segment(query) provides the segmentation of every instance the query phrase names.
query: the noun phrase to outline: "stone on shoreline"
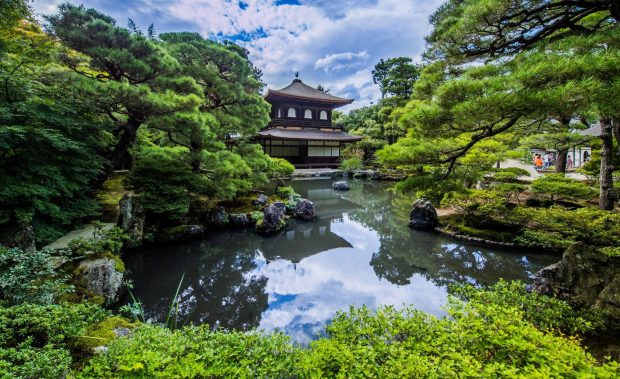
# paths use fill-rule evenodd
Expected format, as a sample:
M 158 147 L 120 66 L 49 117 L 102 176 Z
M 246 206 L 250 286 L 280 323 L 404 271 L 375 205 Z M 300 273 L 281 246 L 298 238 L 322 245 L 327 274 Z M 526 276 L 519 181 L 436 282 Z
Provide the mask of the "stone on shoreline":
M 247 227 L 251 225 L 251 220 L 248 216 L 247 214 L 230 214 L 229 217 L 229 222 L 230 226 L 234 227 L 241 228 Z
M 310 221 L 316 218 L 316 214 L 313 202 L 307 199 L 302 198 L 298 201 L 294 211 L 295 218 L 305 221 Z
M 108 258 L 99 258 L 97 259 L 89 259 L 81 262 L 77 270 L 85 284 L 87 290 L 91 292 L 95 295 L 103 297 L 107 305 L 117 300 L 123 286 L 123 273 L 117 271 L 115 259 Z
M 561 261 L 546 267 L 536 273 L 532 289 L 537 292 L 558 297 L 578 306 L 590 307 L 603 311 L 607 316 L 608 325 L 611 329 L 616 331 L 620 330 L 620 257 L 609 256 L 592 247 L 579 242 L 572 245 L 564 253 Z
M 260 234 L 266 235 L 275 233 L 280 230 L 285 226 L 285 207 L 284 203 L 276 202 L 276 203 L 267 205 L 263 211 L 263 218 L 257 222 L 256 227 L 256 231 Z
M 409 226 L 413 228 L 427 230 L 433 230 L 437 226 L 438 222 L 438 218 L 436 210 L 430 201 L 423 199 L 419 199 L 414 202 L 410 215 L 410 221 Z
M 119 215 L 118 225 L 128 236 L 125 246 L 129 248 L 138 247 L 142 245 L 144 235 L 145 215 L 143 207 L 133 194 L 134 193 L 126 193 L 121 199 L 119 203 L 120 212 Z

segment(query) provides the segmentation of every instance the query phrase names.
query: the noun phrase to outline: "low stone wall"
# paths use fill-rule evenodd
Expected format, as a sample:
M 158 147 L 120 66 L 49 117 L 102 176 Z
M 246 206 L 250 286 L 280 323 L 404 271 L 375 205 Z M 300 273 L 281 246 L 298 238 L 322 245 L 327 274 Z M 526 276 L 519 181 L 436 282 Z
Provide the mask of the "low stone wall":
M 524 247 L 518 244 L 510 242 L 504 242 L 496 241 L 475 237 L 470 236 L 457 232 L 438 227 L 433 230 L 435 231 L 448 236 L 457 240 L 479 244 L 492 247 L 518 248 Z
M 406 175 L 394 172 L 384 172 L 373 170 L 351 170 L 347 171 L 336 169 L 299 169 L 294 171 L 290 178 L 295 179 L 333 179 L 345 177 L 353 178 L 390 181 L 396 181 L 404 179 Z

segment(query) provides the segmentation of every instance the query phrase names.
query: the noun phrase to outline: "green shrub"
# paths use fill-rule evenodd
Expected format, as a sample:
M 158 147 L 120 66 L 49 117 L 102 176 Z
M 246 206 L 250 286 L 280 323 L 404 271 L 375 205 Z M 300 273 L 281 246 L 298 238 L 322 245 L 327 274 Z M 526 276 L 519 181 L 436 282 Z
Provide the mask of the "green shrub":
M 99 322 L 109 315 L 106 311 L 93 304 L 63 305 L 49 305 L 43 306 L 31 304 L 23 304 L 18 306 L 8 307 L 0 307 L 0 372 L 12 378 L 55 378 L 64 377 L 67 372 L 72 361 L 70 353 L 77 338 L 83 334 L 90 324 Z
M 326 330 L 326 335 L 311 343 L 308 348 L 295 348 L 282 334 L 271 334 L 212 331 L 206 326 L 185 328 L 173 331 L 158 326 L 146 325 L 137 328 L 131 337 L 114 339 L 110 344 L 108 352 L 95 357 L 75 376 L 84 378 L 161 377 L 294 377 L 302 378 L 333 377 L 403 378 L 472 377 L 577 377 L 614 378 L 620 367 L 616 361 L 600 364 L 582 348 L 576 338 L 563 336 L 562 332 L 579 333 L 592 331 L 598 319 L 574 311 L 564 302 L 526 291 L 523 282 L 501 282 L 486 291 L 469 286 L 455 290 L 461 298 L 451 296 L 447 307 L 448 317 L 439 318 L 412 308 L 397 310 L 390 306 L 371 311 L 364 307 L 338 313 Z
M 0 299 L 12 304 L 30 303 L 45 304 L 50 304 L 60 295 L 71 291 L 73 287 L 67 284 L 68 277 L 59 275 L 54 264 L 56 260 L 65 258 L 71 253 L 67 251 L 59 251 L 55 253 L 49 250 L 44 250 L 31 253 L 27 253 L 17 248 L 8 249 L 0 246 Z
M 525 319 L 542 331 L 563 333 L 571 335 L 589 333 L 602 326 L 602 316 L 589 309 L 585 311 L 576 311 L 567 302 L 548 296 L 527 290 L 525 282 L 513 281 L 508 282 L 500 279 L 499 282 L 487 289 L 478 288 L 471 285 L 456 285 L 451 288 L 453 292 L 467 300 L 485 304 L 494 304 L 516 308 L 522 311 Z
M 111 342 L 107 353 L 94 357 L 82 371 L 76 374 L 78 378 L 120 378 L 125 377 L 164 378 L 181 377 L 188 378 L 227 377 L 242 378 L 291 377 L 296 364 L 297 350 L 288 342 L 288 338 L 280 334 L 265 335 L 260 333 L 226 332 L 211 332 L 208 326 L 188 327 L 175 331 L 156 326 L 144 325 L 135 330 L 131 338 L 117 338 Z
M 588 185 L 577 180 L 565 176 L 561 174 L 550 174 L 536 179 L 532 184 L 532 191 L 536 194 L 540 196 L 549 198 L 554 201 L 562 199 L 575 200 L 588 200 L 596 197 L 598 192 Z
M 357 158 L 353 157 L 355 158 L 349 158 L 342 161 L 340 165 L 340 169 L 345 171 L 358 170 L 362 168 L 363 167 L 363 163 L 362 159 Z
M 575 242 L 583 242 L 589 245 L 600 247 L 620 246 L 620 213 L 606 211 L 595 208 L 587 207 L 576 209 L 569 209 L 558 206 L 547 208 L 518 208 L 516 213 L 523 225 L 528 225 L 528 230 L 518 238 L 521 243 L 531 246 L 539 246 L 542 240 L 546 244 L 563 248 Z
M 82 238 L 78 238 L 71 240 L 68 244 L 68 246 L 74 254 L 81 257 L 101 255 L 107 253 L 115 254 L 116 255 L 120 253 L 124 242 L 128 237 L 126 233 L 121 229 L 116 227 L 107 230 L 103 230 L 102 225 L 95 222 L 93 222 L 94 227 L 93 238 L 88 239 Z
M 519 176 L 530 176 L 530 173 L 526 170 L 521 168 L 515 167 L 510 167 L 508 168 L 503 168 L 495 169 L 489 174 L 488 179 L 493 181 L 507 183 L 512 183 L 517 181 Z
M 290 176 L 294 172 L 295 168 L 290 162 L 282 158 L 278 158 L 270 157 L 272 164 L 270 167 L 272 177 L 283 177 Z
M 279 186 L 277 190 L 276 195 L 284 199 L 287 199 L 291 197 L 295 197 L 299 198 L 301 196 L 300 195 L 296 193 L 292 186 Z
M 303 354 L 298 369 L 308 377 L 374 377 L 378 378 L 497 377 L 585 377 L 614 378 L 620 366 L 615 361 L 598 367 L 596 360 L 582 348 L 576 340 L 539 330 L 528 320 L 521 309 L 480 299 L 473 298 L 466 302 L 452 298 L 447 309 L 450 317 L 439 319 L 418 310 L 409 308 L 399 311 L 391 307 L 384 307 L 373 313 L 365 308 L 351 310 L 347 313 L 339 313 L 327 328 L 327 338 L 322 338 L 312 343 L 310 350 Z

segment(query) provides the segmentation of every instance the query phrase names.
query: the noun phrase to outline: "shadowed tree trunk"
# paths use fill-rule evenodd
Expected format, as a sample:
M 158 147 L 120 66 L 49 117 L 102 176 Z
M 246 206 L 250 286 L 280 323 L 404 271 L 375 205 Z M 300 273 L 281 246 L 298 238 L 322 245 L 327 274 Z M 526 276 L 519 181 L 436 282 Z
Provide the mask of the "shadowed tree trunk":
M 557 158 L 555 164 L 555 173 L 565 173 L 566 171 L 568 149 L 559 149 L 558 152 Z
M 614 206 L 613 175 L 613 170 L 614 168 L 612 163 L 613 145 L 613 141 L 612 126 L 610 120 L 606 118 L 601 118 L 599 122 L 601 127 L 601 135 L 600 137 L 602 142 L 600 174 L 600 188 L 599 207 L 603 210 L 613 210 Z

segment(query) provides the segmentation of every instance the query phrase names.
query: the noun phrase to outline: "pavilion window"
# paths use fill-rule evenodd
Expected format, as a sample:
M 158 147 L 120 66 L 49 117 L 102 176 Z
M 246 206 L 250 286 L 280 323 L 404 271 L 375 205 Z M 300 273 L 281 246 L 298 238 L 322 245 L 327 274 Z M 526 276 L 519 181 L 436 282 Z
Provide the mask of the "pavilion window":
M 296 118 L 296 112 L 295 108 L 290 108 L 289 107 L 287 116 L 290 118 Z
M 278 108 L 277 111 L 277 118 L 281 118 L 281 108 Z
M 312 111 L 308 109 L 306 109 L 304 113 L 304 118 L 307 119 L 312 119 Z
M 320 120 L 327 120 L 328 118 L 327 112 L 323 110 L 323 111 L 320 112 Z

